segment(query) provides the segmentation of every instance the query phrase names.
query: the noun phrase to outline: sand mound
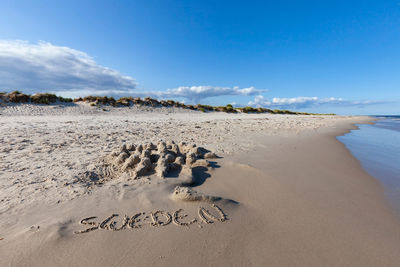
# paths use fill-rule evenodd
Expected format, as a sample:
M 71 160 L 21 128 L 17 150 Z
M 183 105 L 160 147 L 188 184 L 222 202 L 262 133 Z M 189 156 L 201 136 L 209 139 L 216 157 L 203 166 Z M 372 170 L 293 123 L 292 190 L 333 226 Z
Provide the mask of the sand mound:
M 211 202 L 216 201 L 221 199 L 220 197 L 212 196 L 201 193 L 196 191 L 189 187 L 186 187 L 179 186 L 175 187 L 174 191 L 171 197 L 175 200 L 188 201 L 202 201 Z
M 127 181 L 131 181 L 132 185 L 153 184 L 151 187 L 157 186 L 159 191 L 158 195 L 163 195 L 175 201 L 194 201 L 213 202 L 223 199 L 219 197 L 207 195 L 193 190 L 190 186 L 197 185 L 203 181 L 205 174 L 209 169 L 211 164 L 207 159 L 216 158 L 216 154 L 195 144 L 187 144 L 183 142 L 178 144 L 173 141 L 161 141 L 156 144 L 151 143 L 141 144 L 124 144 L 107 155 L 97 164 L 93 165 L 79 177 L 80 182 L 90 189 L 97 185 L 101 185 L 112 180 L 116 182 Z M 151 183 L 153 176 L 165 181 L 160 184 L 161 182 Z M 164 179 L 169 177 L 178 179 Z
M 193 173 L 193 168 L 200 167 L 208 169 L 210 162 L 206 159 L 216 158 L 216 154 L 194 144 L 187 144 L 183 142 L 177 144 L 173 141 L 161 141 L 156 144 L 151 143 L 141 144 L 124 144 L 119 148 L 114 150 L 102 160 L 100 164 L 95 164 L 83 173 L 83 181 L 89 184 L 101 184 L 107 181 L 114 179 L 136 180 L 142 177 L 154 175 L 162 179 L 169 177 L 178 177 L 188 185 L 192 184 L 194 180 Z

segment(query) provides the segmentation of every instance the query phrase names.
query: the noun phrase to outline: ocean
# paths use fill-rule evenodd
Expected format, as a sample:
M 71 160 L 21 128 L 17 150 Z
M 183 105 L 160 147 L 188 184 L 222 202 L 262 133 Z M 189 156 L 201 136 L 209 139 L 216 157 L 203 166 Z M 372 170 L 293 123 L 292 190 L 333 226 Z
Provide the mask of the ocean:
M 354 156 L 360 161 L 362 166 L 370 175 L 374 177 L 382 183 L 385 189 L 385 193 L 387 198 L 396 211 L 400 214 L 400 116 L 373 116 L 379 119 L 372 125 L 356 125 L 360 128 L 337 138 L 338 140 L 345 144 Z

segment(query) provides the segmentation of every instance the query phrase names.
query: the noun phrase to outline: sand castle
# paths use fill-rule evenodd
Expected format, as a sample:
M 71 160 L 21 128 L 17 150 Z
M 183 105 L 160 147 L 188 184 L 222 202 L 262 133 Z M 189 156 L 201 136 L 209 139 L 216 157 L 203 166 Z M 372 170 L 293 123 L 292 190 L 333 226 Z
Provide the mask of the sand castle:
M 197 167 L 202 172 L 207 171 L 210 166 L 208 159 L 217 158 L 216 154 L 195 144 L 187 144 L 183 142 L 177 144 L 173 141 L 161 141 L 156 144 L 151 143 L 141 144 L 124 144 L 103 158 L 101 164 L 97 164 L 89 170 L 84 172 L 82 182 L 86 183 L 90 189 L 95 184 L 100 185 L 108 181 L 115 179 L 124 179 L 128 181 L 138 180 L 144 177 L 150 180 L 149 176 L 156 176 L 161 179 L 169 177 L 179 178 L 173 182 L 174 189 L 170 197 L 175 201 L 194 201 L 213 202 L 223 199 L 219 197 L 212 196 L 193 190 L 190 186 L 196 183 L 195 171 Z
M 85 173 L 86 178 L 90 178 L 90 180 L 99 183 L 116 178 L 124 177 L 130 180 L 137 180 L 144 176 L 148 176 L 154 174 L 163 179 L 169 176 L 178 176 L 185 180 L 187 184 L 193 183 L 193 168 L 198 167 L 203 167 L 208 168 L 210 164 L 207 159 L 216 158 L 216 154 L 193 144 L 187 144 L 183 142 L 177 144 L 173 141 L 161 141 L 156 145 L 152 143 L 140 144 L 124 144 L 119 148 L 113 151 L 103 159 L 103 165 Z

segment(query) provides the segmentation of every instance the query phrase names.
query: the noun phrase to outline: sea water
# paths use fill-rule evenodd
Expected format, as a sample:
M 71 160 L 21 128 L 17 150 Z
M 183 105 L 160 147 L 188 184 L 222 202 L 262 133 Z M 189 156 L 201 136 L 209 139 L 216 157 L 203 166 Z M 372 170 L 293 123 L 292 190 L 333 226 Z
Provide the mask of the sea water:
M 349 133 L 342 136 L 337 137 L 339 141 L 343 142 L 355 157 L 360 161 L 363 168 L 372 176 L 379 180 L 383 185 L 385 189 L 385 193 L 389 201 L 400 215 L 400 116 L 376 116 L 379 120 L 371 125 L 366 124 L 358 125 L 359 129 L 353 130 Z

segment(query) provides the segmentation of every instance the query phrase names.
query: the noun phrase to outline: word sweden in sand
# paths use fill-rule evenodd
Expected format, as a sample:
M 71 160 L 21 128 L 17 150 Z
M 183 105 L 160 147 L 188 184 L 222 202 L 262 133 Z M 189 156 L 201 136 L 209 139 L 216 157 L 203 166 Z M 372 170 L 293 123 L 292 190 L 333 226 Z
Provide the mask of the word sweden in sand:
M 113 151 L 104 159 L 102 166 L 92 171 L 85 172 L 85 176 L 93 181 L 97 181 L 101 183 L 106 180 L 124 176 L 130 179 L 138 179 L 142 176 L 150 175 L 155 173 L 158 177 L 163 178 L 175 173 L 192 179 L 193 173 L 193 168 L 198 167 L 209 167 L 210 162 L 206 159 L 216 158 L 215 154 L 203 148 L 198 147 L 194 144 L 187 144 L 183 142 L 177 144 L 173 141 L 162 142 L 161 140 L 157 145 L 150 143 L 135 145 L 137 144 L 123 144 L 120 148 Z
M 210 205 L 216 211 L 212 212 L 203 207 L 199 207 L 198 212 L 199 218 L 194 218 L 191 220 L 185 218 L 189 215 L 185 214 L 183 209 L 179 209 L 172 213 L 172 214 L 166 211 L 160 210 L 153 212 L 146 216 L 145 212 L 140 212 L 130 217 L 126 215 L 118 227 L 118 221 L 112 220 L 120 215 L 116 214 L 112 214 L 100 223 L 92 221 L 98 217 L 94 216 L 85 218 L 80 221 L 80 224 L 91 226 L 88 228 L 80 231 L 74 232 L 75 234 L 86 233 L 96 230 L 101 229 L 105 230 L 118 231 L 129 228 L 134 229 L 140 228 L 147 224 L 153 227 L 166 226 L 172 223 L 178 226 L 189 226 L 196 223 L 201 224 L 201 223 L 210 224 L 217 222 L 226 222 L 228 218 L 221 208 L 215 204 Z M 150 219 L 150 223 L 145 221 Z

